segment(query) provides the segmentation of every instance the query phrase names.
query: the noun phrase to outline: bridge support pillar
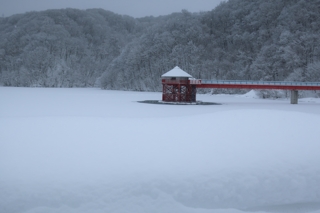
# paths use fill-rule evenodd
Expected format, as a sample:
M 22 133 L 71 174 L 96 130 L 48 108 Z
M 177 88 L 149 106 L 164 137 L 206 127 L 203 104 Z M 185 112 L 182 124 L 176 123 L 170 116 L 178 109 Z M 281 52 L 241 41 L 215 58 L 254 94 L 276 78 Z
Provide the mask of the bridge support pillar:
M 298 90 L 291 90 L 291 104 L 298 104 Z

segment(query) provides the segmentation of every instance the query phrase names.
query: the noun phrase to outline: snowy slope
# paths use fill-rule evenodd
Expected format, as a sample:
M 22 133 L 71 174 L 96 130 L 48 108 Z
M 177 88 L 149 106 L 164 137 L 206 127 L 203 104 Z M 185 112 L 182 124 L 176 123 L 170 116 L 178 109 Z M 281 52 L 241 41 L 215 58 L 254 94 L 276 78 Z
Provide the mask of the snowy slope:
M 136 101 L 145 100 L 160 100 L 161 93 L 147 93 L 112 91 L 93 89 L 0 88 L 0 97 L 2 101 L 0 107 L 0 212 L 81 212 L 219 212 L 230 213 L 246 211 L 301 212 L 310 212 L 320 210 L 320 157 L 319 152 L 320 100 L 312 98 L 301 100 L 298 105 L 290 105 L 288 100 L 259 100 L 252 92 L 244 96 L 226 95 L 199 95 L 198 100 L 223 103 L 211 106 L 195 105 L 186 106 L 141 104 Z

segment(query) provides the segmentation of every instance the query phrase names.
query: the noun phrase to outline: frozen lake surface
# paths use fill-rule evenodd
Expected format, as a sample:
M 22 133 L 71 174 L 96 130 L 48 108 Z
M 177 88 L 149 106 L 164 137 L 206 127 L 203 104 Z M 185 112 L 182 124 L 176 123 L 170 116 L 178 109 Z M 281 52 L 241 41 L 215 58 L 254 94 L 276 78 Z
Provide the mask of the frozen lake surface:
M 320 100 L 313 98 L 300 99 L 298 105 L 290 105 L 288 99 L 271 100 L 259 99 L 255 96 L 253 91 L 245 95 L 198 95 L 197 99 L 206 102 L 222 103 L 219 105 L 161 105 L 137 103 L 144 100 L 161 100 L 161 93 L 112 91 L 96 89 L 14 88 L 0 87 L 0 212 L 7 213 L 92 213 L 112 212 L 210 213 L 269 212 L 320 212 Z

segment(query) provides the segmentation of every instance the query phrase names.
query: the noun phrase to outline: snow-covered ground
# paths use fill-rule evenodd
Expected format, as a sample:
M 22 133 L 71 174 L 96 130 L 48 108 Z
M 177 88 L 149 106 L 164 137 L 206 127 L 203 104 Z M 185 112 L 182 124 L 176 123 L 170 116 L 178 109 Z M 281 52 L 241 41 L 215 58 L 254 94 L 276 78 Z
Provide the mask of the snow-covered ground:
M 258 212 L 320 212 L 320 100 L 312 98 L 300 99 L 298 105 L 290 105 L 288 99 L 276 100 L 259 100 L 253 92 L 243 95 L 198 95 L 197 99 L 202 101 L 222 103 L 222 105 L 159 105 L 138 103 L 137 101 L 161 99 L 161 93 L 110 91 L 95 89 L 0 88 L 0 213 L 114 213 L 126 212 L 196 213 L 237 213 L 245 211 Z

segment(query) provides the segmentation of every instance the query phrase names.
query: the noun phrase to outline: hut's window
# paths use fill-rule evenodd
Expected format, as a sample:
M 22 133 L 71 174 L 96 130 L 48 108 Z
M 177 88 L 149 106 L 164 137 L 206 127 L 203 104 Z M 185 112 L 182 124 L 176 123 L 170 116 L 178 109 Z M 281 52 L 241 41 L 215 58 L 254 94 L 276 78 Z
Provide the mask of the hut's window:
M 176 80 L 176 77 L 172 77 L 171 80 Z

